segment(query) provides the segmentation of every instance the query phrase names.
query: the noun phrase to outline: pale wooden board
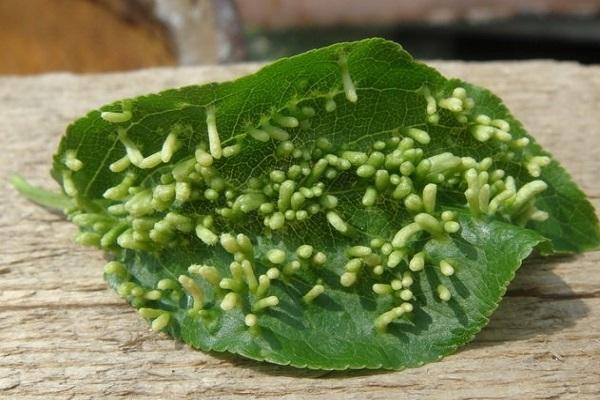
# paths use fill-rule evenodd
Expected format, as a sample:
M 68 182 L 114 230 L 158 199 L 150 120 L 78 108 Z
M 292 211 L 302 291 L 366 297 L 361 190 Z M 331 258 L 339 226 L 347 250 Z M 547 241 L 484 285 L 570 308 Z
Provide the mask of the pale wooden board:
M 478 398 L 577 399 L 600 398 L 600 254 L 535 260 L 525 265 L 490 323 L 476 339 L 456 354 L 421 368 L 397 372 L 331 372 L 298 370 L 195 351 L 160 334 L 151 333 L 146 323 L 112 291 L 107 289 L 102 277 L 103 256 L 99 251 L 80 247 L 72 242 L 76 227 L 20 198 L 5 182 L 11 172 L 19 171 L 36 183 L 55 187 L 48 175 L 51 156 L 67 123 L 88 110 L 118 98 L 185 84 L 227 79 L 257 68 L 251 65 L 222 68 L 195 68 L 150 70 L 124 74 L 78 76 L 61 74 L 22 78 L 0 77 L 0 180 L 0 351 L 0 398 L 108 398 L 120 396 L 155 398 L 199 397 L 204 398 L 228 398 L 249 397 L 299 399 Z M 552 151 L 593 199 L 597 209 L 600 204 L 599 163 L 597 153 L 600 142 L 600 67 L 584 67 L 570 63 L 539 62 L 474 64 L 434 63 L 445 73 L 485 85 L 497 92 L 542 144 Z

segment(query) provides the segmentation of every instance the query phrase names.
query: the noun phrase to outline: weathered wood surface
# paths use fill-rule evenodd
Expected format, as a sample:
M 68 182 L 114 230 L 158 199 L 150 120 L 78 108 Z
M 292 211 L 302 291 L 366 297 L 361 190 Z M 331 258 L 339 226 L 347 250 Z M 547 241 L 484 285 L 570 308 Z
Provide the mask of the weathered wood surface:
M 194 351 L 160 334 L 152 333 L 138 315 L 104 284 L 102 277 L 103 256 L 97 250 L 82 248 L 72 242 L 76 227 L 20 198 L 5 182 L 10 173 L 18 170 L 38 184 L 53 186 L 48 174 L 50 157 L 67 123 L 89 109 L 118 98 L 188 83 L 227 79 L 255 69 L 255 65 L 224 68 L 161 69 L 124 74 L 85 76 L 58 74 L 25 78 L 0 77 L 0 180 L 0 398 L 108 398 L 120 396 L 152 398 L 198 397 L 203 398 L 236 398 L 241 397 L 317 399 L 466 398 L 586 399 L 600 397 L 600 253 L 532 261 L 525 265 L 487 328 L 469 345 L 440 362 L 401 372 L 331 372 L 298 370 Z M 445 73 L 485 85 L 497 92 L 537 138 L 561 160 L 600 210 L 600 190 L 598 150 L 600 139 L 600 67 L 584 67 L 570 63 L 530 62 L 474 64 L 436 63 Z

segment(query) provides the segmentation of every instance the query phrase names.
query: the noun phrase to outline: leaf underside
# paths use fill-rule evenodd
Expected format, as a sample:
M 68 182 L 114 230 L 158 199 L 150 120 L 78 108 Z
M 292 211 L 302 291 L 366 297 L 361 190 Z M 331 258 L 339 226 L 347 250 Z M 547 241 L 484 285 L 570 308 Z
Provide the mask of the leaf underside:
M 82 227 L 81 243 L 100 245 L 116 260 L 105 274 L 108 283 L 158 328 L 198 349 L 231 352 L 248 358 L 292 366 L 323 369 L 415 367 L 440 358 L 470 340 L 487 323 L 522 261 L 537 244 L 544 254 L 581 252 L 599 246 L 598 221 L 592 206 L 559 164 L 540 148 L 498 98 L 485 89 L 457 80 L 448 80 L 433 69 L 414 60 L 398 45 L 378 38 L 352 43 L 343 43 L 279 61 L 255 73 L 232 82 L 180 88 L 107 105 L 72 123 L 60 145 L 52 172 L 76 204 L 67 214 Z M 490 198 L 513 185 L 517 191 L 533 181 L 545 188 L 530 196 L 522 189 L 523 206 L 513 197 L 501 203 L 496 213 L 488 210 L 484 189 L 491 190 Z M 245 261 L 256 276 L 270 281 L 262 294 L 239 269 Z M 197 270 L 202 266 L 237 285 L 220 287 Z M 174 143 L 170 156 L 154 164 L 149 155 L 164 154 L 169 139 Z M 404 241 L 397 238 L 398 231 L 409 225 L 419 228 Z M 217 133 L 224 156 L 211 143 L 211 125 Z M 393 152 L 402 146 L 400 161 L 412 161 L 400 170 Z M 368 161 L 352 158 L 347 151 L 366 153 Z M 410 180 L 410 190 L 400 196 L 396 188 Z M 323 287 L 323 293 L 305 298 L 315 285 Z M 466 190 L 478 192 L 475 203 L 466 200 Z M 300 255 L 303 244 L 312 246 L 309 256 Z M 152 166 L 135 159 L 137 149 Z M 242 246 L 238 234 L 250 240 L 250 248 Z M 276 303 L 258 307 L 268 297 L 276 298 Z M 424 259 L 424 268 L 414 267 L 419 256 Z M 384 318 L 394 309 L 401 309 L 389 321 Z M 434 187 L 434 204 L 425 192 Z M 347 266 L 356 258 L 357 270 Z

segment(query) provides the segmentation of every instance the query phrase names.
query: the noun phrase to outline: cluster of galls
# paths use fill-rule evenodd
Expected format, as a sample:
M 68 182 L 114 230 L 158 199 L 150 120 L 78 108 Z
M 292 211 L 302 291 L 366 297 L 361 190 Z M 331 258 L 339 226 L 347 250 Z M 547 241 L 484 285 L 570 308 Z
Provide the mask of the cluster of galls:
M 168 278 L 158 281 L 155 288 L 146 288 L 132 281 L 124 265 L 120 262 L 112 261 L 106 265 L 105 272 L 118 280 L 117 293 L 131 302 L 139 311 L 141 316 L 152 321 L 152 328 L 159 331 L 168 325 L 173 313 L 159 308 L 146 307 L 147 303 L 163 300 L 178 303 L 184 293 L 191 299 L 188 315 L 194 317 L 202 317 L 207 315 L 207 295 L 196 279 L 202 280 L 211 286 L 215 298 L 219 300 L 219 306 L 224 312 L 238 307 L 245 312 L 245 324 L 256 333 L 258 329 L 256 325 L 259 314 L 279 304 L 279 298 L 271 292 L 272 281 L 283 280 L 305 268 L 320 269 L 326 263 L 327 257 L 323 252 L 317 251 L 310 245 L 300 245 L 293 254 L 279 248 L 272 248 L 259 259 L 255 256 L 254 247 L 249 238 L 244 234 L 232 235 L 224 232 L 219 239 L 219 244 L 234 257 L 229 266 L 229 274 L 222 274 L 215 266 L 194 264 L 188 267 L 188 275 L 180 275 L 176 281 Z M 303 295 L 302 300 L 306 303 L 310 303 L 325 291 L 325 287 L 319 281 Z M 256 274 L 259 269 L 266 269 L 263 274 Z
M 117 291 L 138 307 L 167 295 L 175 301 L 184 293 L 191 299 L 190 315 L 204 315 L 205 294 L 195 279 L 202 279 L 213 287 L 220 300 L 220 308 L 225 311 L 238 307 L 246 311 L 245 322 L 248 327 L 257 326 L 257 315 L 279 304 L 279 298 L 270 292 L 272 282 L 299 272 L 303 268 L 325 267 L 328 255 L 305 243 L 292 253 L 277 247 L 268 251 L 262 260 L 255 260 L 254 245 L 246 235 L 226 232 L 245 214 L 257 214 L 262 217 L 267 234 L 322 213 L 333 231 L 354 239 L 356 231 L 342 216 L 337 197 L 329 193 L 330 183 L 341 174 L 355 175 L 364 191 L 361 202 L 364 207 L 373 207 L 386 198 L 403 204 L 413 220 L 389 238 L 369 238 L 348 248 L 340 285 L 349 288 L 365 273 L 374 281 L 372 289 L 377 296 L 393 296 L 398 304 L 375 319 L 374 324 L 378 331 L 384 331 L 391 322 L 409 315 L 413 311 L 415 297 L 411 289 L 416 277 L 431 261 L 423 248 L 414 248 L 425 239 L 441 239 L 460 230 L 456 212 L 436 209 L 438 190 L 464 191 L 467 207 L 475 216 L 501 214 L 517 223 L 547 219 L 547 214 L 534 208 L 535 197 L 547 187 L 542 180 L 534 180 L 517 189 L 514 178 L 499 169 L 492 169 L 493 160 L 458 156 L 449 152 L 428 156 L 423 148 L 432 140 L 425 130 L 414 127 L 391 130 L 388 139 L 374 142 L 369 151 L 342 149 L 322 137 L 308 147 L 295 146 L 287 129 L 309 126 L 315 110 L 310 107 L 299 107 L 297 100 L 282 111 L 261 119 L 258 127 L 249 127 L 244 135 L 236 135 L 236 143 L 223 147 L 217 130 L 215 106 L 206 107 L 207 141 L 197 147 L 194 156 L 169 164 L 174 153 L 182 147 L 178 137 L 186 127 L 175 126 L 167 136 L 160 151 L 145 157 L 123 128 L 117 127 L 118 136 L 126 151 L 126 155 L 109 166 L 111 171 L 124 174 L 122 182 L 106 191 L 103 197 L 114 202 L 105 214 L 78 213 L 72 220 L 87 230 L 79 236 L 80 242 L 110 248 L 117 245 L 123 248 L 147 250 L 173 245 L 189 238 L 193 232 L 207 246 L 221 245 L 233 258 L 226 277 L 213 265 L 193 265 L 176 280 L 162 279 L 154 289 L 145 289 L 130 281 L 123 264 L 110 262 L 105 271 L 123 280 Z M 514 139 L 506 121 L 482 115 L 471 117 L 470 110 L 476 105 L 459 86 L 446 98 L 434 98 L 427 89 L 422 91 L 426 101 L 427 124 L 437 124 L 442 109 L 454 114 L 476 140 L 483 142 L 493 140 L 516 151 L 530 144 L 527 138 Z M 239 155 L 243 144 L 240 137 L 274 143 L 276 158 L 290 160 L 289 166 L 250 179 L 244 188 L 235 187 L 220 175 L 216 160 Z M 160 184 L 150 187 L 136 185 L 136 169 L 154 168 L 163 163 L 171 168 L 160 176 Z M 73 151 L 68 150 L 64 162 L 67 167 L 63 180 L 66 194 L 77 195 L 70 175 L 83 167 Z M 171 313 L 159 309 L 142 307 L 139 314 L 151 320 L 153 329 L 161 330 L 170 322 Z M 345 57 L 339 63 L 346 100 L 357 102 L 357 94 L 349 74 Z M 526 157 L 526 166 L 531 175 L 539 177 L 541 168 L 549 163 L 547 156 Z M 319 279 L 301 299 L 309 304 L 327 290 Z M 453 275 L 457 266 L 450 260 L 442 260 L 434 265 L 445 278 Z M 132 112 L 125 110 L 121 113 L 102 113 L 104 120 L 116 123 L 128 122 Z M 186 215 L 180 211 L 187 202 L 201 202 L 205 215 Z M 440 301 L 451 301 L 452 295 L 448 286 L 441 284 L 434 289 Z M 325 111 L 334 112 L 336 104 L 333 95 L 325 98 Z

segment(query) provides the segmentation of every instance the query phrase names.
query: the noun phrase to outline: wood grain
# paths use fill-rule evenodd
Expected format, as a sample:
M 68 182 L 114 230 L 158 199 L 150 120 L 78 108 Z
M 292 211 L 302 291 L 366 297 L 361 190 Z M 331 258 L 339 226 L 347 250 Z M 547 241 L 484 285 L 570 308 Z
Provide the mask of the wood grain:
M 106 286 L 102 279 L 102 253 L 73 244 L 75 227 L 56 216 L 23 200 L 5 183 L 11 172 L 19 171 L 35 183 L 55 187 L 48 175 L 50 158 L 67 123 L 89 109 L 118 98 L 184 84 L 227 79 L 255 69 L 254 64 L 224 68 L 189 68 L 146 70 L 133 73 L 83 76 L 59 74 L 22 78 L 0 78 L 0 143 L 3 151 L 0 163 L 0 299 L 0 398 L 91 398 L 142 397 L 155 399 L 193 397 L 204 398 L 365 399 L 438 398 L 449 399 L 591 399 L 600 397 L 600 254 L 532 260 L 525 265 L 487 328 L 469 345 L 440 362 L 401 372 L 330 372 L 297 370 L 191 350 L 161 334 L 153 334 L 137 314 Z M 448 75 L 465 78 L 495 90 L 536 137 L 558 157 L 599 207 L 600 197 L 597 150 L 600 143 L 600 67 L 585 67 L 568 63 L 540 62 L 471 64 L 446 62 L 435 64 Z

